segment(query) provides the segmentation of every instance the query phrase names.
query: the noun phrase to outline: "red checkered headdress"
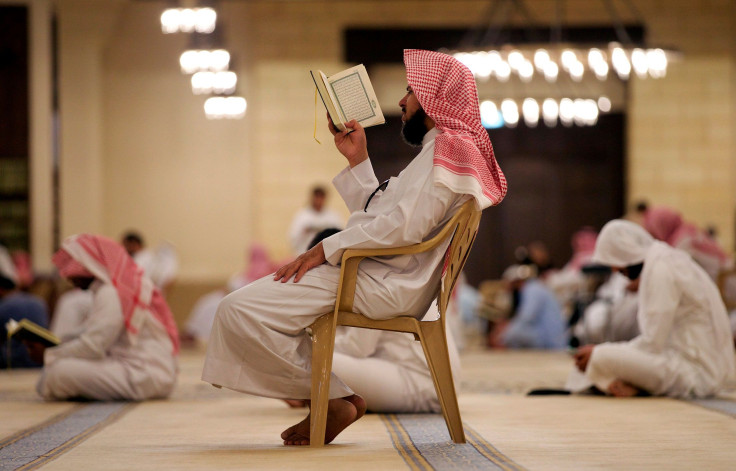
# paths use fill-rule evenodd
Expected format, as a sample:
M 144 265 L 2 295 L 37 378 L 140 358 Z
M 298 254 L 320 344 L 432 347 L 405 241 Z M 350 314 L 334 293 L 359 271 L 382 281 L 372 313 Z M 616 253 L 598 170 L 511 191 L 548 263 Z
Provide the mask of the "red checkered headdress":
M 477 92 L 473 75 L 467 67 L 449 55 L 430 51 L 410 49 L 404 51 L 404 60 L 407 71 L 407 80 L 420 104 L 428 116 L 433 119 L 440 133 L 435 139 L 434 168 L 435 182 L 446 186 L 455 192 L 472 195 L 480 209 L 500 203 L 507 191 L 507 183 L 504 175 L 496 161 L 488 133 L 481 124 Z
M 172 313 L 159 291 L 148 277 L 144 276 L 142 269 L 137 266 L 121 245 L 114 241 L 103 237 L 86 234 L 81 234 L 67 238 L 52 259 L 63 277 L 92 276 L 116 288 L 120 302 L 126 328 L 132 342 L 145 320 L 147 310 L 165 328 L 173 344 L 174 353 L 178 353 L 179 347 L 178 333 Z

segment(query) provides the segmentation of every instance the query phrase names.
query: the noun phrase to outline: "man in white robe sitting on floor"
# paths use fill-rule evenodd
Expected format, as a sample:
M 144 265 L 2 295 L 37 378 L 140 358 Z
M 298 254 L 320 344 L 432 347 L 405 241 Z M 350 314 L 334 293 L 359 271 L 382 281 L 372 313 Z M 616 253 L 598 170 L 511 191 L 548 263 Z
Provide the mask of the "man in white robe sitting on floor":
M 227 296 L 219 306 L 209 343 L 202 379 L 213 384 L 252 394 L 282 399 L 309 399 L 311 386 L 311 343 L 306 330 L 317 318 L 333 310 L 340 273 L 339 263 L 344 249 L 400 247 L 418 243 L 434 236 L 467 199 L 474 198 L 479 209 L 499 203 L 506 193 L 506 181 L 496 162 L 487 132 L 481 125 L 477 94 L 472 73 L 458 61 L 446 54 L 408 49 L 404 55 L 408 82 L 407 93 L 399 104 L 402 109 L 403 135 L 410 144 L 422 146 L 422 150 L 399 175 L 379 186 L 368 155 L 364 130 L 356 121 L 345 123 L 350 132 L 339 132 L 329 124 L 337 148 L 347 159 L 349 165 L 332 182 L 352 213 L 346 229 L 328 238 L 277 271 L 274 276 L 265 277 Z M 442 272 L 446 244 L 430 252 L 387 258 L 365 259 L 359 268 L 354 309 L 371 318 L 382 319 L 409 312 L 421 316 L 428 311 Z M 366 407 L 365 402 L 333 374 L 330 387 L 326 439 L 328 444 L 346 427 L 361 417 Z M 309 418 L 303 421 L 285 430 L 282 436 L 285 445 L 309 445 Z
M 643 393 L 681 398 L 705 397 L 717 394 L 735 374 L 734 346 L 731 338 L 728 317 L 718 289 L 708 275 L 687 253 L 655 240 L 641 227 L 629 221 L 614 220 L 604 226 L 596 243 L 594 262 L 609 266 L 634 280 L 639 280 L 639 298 L 638 321 L 641 334 L 628 342 L 606 343 L 581 347 L 575 355 L 576 365 L 585 375 L 590 383 L 602 391 L 617 397 L 628 397 Z

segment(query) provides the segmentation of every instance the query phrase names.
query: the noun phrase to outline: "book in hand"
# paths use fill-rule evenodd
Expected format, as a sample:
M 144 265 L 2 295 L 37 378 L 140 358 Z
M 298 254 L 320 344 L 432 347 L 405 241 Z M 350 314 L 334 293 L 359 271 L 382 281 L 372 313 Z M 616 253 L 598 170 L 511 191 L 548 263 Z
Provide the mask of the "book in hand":
M 60 339 L 49 330 L 27 319 L 22 319 L 18 321 L 11 319 L 6 323 L 6 327 L 9 339 L 12 338 L 21 341 L 25 340 L 40 343 L 48 347 L 52 347 L 61 343 Z
M 354 119 L 360 123 L 363 127 L 367 127 L 385 123 L 384 117 L 367 73 L 365 67 L 361 64 L 328 77 L 320 70 L 310 72 L 318 91 L 334 125 L 340 131 L 346 131 L 345 123 Z

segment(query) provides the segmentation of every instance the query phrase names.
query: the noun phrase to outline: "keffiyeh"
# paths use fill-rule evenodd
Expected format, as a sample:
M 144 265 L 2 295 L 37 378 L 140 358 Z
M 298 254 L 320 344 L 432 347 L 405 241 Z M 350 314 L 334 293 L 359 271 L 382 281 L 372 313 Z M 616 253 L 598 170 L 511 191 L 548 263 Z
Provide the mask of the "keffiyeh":
M 160 292 L 126 252 L 123 247 L 114 241 L 103 237 L 85 234 L 68 237 L 53 257 L 53 261 L 62 276 L 67 277 L 81 276 L 86 277 L 92 276 L 115 287 L 121 304 L 126 329 L 131 337 L 135 337 L 146 318 L 145 314 L 148 310 L 166 330 L 174 347 L 174 354 L 178 353 L 179 347 L 178 332 L 171 312 Z
M 435 182 L 443 185 L 458 193 L 473 195 L 480 210 L 500 203 L 507 191 L 507 181 L 496 161 L 490 139 L 481 122 L 475 81 L 469 69 L 451 56 L 436 52 L 410 49 L 404 51 L 404 60 L 407 72 L 407 80 L 420 104 L 428 116 L 433 119 L 440 133 L 435 140 L 434 166 Z

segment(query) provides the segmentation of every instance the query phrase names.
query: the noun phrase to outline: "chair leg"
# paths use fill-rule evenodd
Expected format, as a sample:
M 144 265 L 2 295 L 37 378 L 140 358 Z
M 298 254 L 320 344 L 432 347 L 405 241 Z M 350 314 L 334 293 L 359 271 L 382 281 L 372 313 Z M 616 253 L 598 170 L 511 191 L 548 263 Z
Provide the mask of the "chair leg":
M 311 374 L 312 384 L 311 389 L 310 447 L 324 447 L 325 438 L 332 363 L 336 328 L 334 313 L 330 313 L 319 318 L 312 325 L 312 370 Z
M 462 443 L 466 442 L 450 365 L 447 342 L 444 329 L 440 322 L 419 322 L 422 340 L 422 344 L 430 371 L 433 379 L 438 397 L 451 439 L 456 443 Z

